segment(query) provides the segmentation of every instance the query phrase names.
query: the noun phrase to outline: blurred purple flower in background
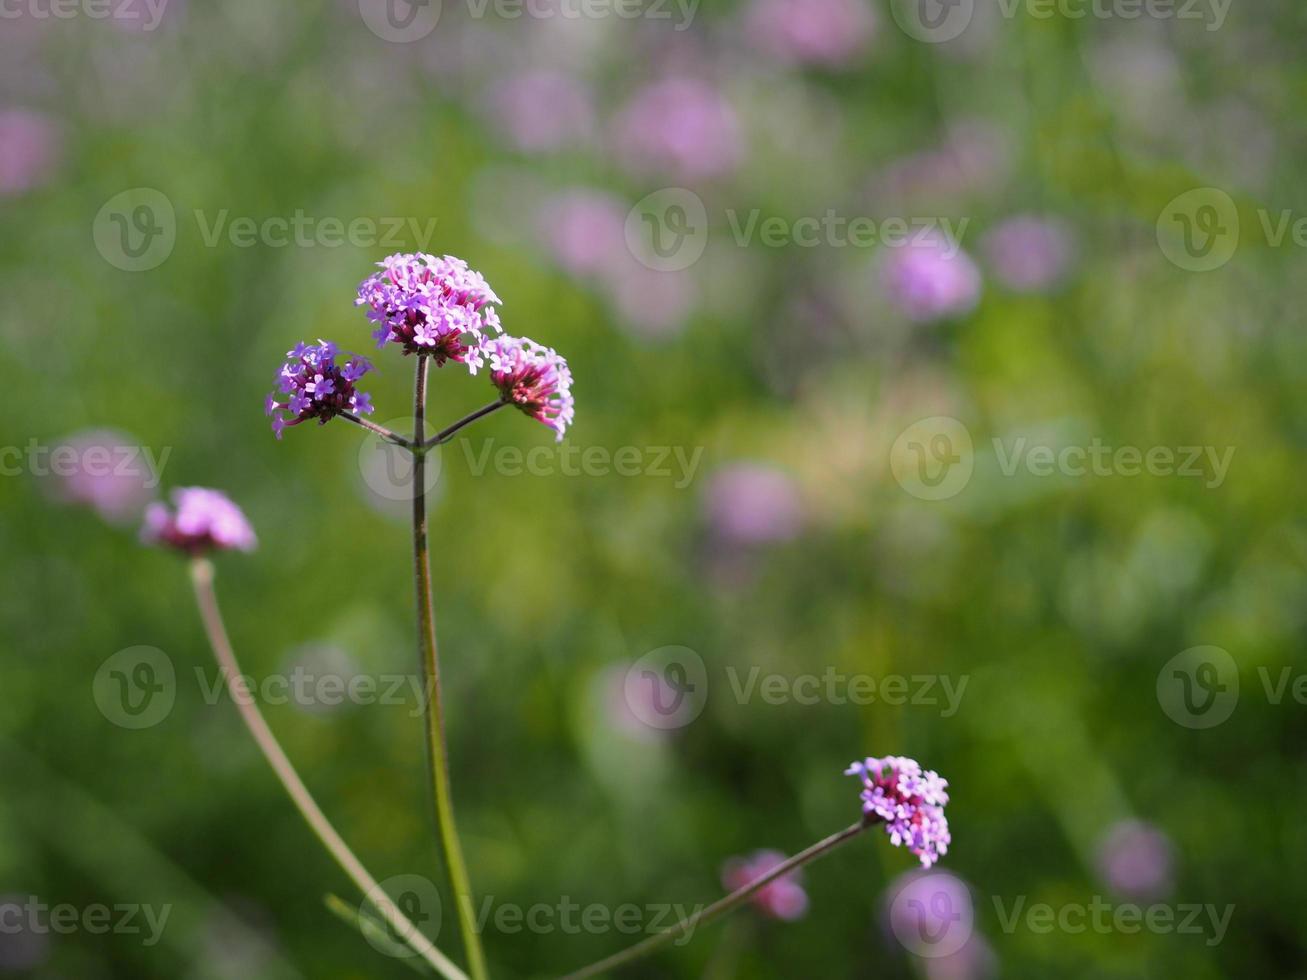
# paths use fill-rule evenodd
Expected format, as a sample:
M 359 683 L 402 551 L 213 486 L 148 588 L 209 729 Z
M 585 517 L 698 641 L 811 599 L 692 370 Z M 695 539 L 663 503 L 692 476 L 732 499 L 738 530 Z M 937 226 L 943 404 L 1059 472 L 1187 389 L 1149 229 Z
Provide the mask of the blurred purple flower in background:
M 173 508 L 161 502 L 152 503 L 146 510 L 142 538 L 146 543 L 165 545 L 194 556 L 200 555 L 213 549 L 253 551 L 258 544 L 255 532 L 239 507 L 220 491 L 199 487 L 177 488 L 172 494 Z
M 989 232 L 982 243 L 982 248 L 995 278 L 1012 290 L 1025 293 L 1036 293 L 1053 289 L 1064 280 L 1075 257 L 1076 249 L 1074 235 L 1068 224 L 1060 219 L 1024 214 L 1007 219 Z
M 288 362 L 279 369 L 277 379 L 281 393 L 289 396 L 288 402 L 278 402 L 275 392 L 266 397 L 265 412 L 273 418 L 272 427 L 280 439 L 284 429 L 316 417 L 321 425 L 346 411 L 358 414 L 370 414 L 374 411 L 369 395 L 358 391 L 355 383 L 373 367 L 365 357 L 353 356 L 342 366 L 336 364 L 337 348 L 331 342 L 321 341 L 316 345 L 301 343 L 287 353 Z
M 787 64 L 837 67 L 849 64 L 866 51 L 876 22 L 867 0 L 754 0 L 746 14 L 745 33 L 757 49 Z
M 49 181 L 60 156 L 62 143 L 59 128 L 53 120 L 41 113 L 23 109 L 0 109 L 0 195 L 11 195 L 26 192 Z
M 767 884 L 749 899 L 765 916 L 784 921 L 794 921 L 804 916 L 808 908 L 808 897 L 802 885 L 801 872 L 797 869 Z M 760 850 L 742 858 L 731 858 L 723 867 L 721 878 L 724 888 L 733 892 L 748 885 L 786 861 L 786 855 L 774 850 Z
M 958 956 L 975 938 L 975 911 L 970 889 L 964 881 L 950 873 L 936 870 L 924 871 L 917 870 L 900 875 L 887 888 L 883 898 L 886 923 L 896 941 L 924 965 Z M 976 975 L 961 971 L 955 975 L 963 977 Z M 932 978 L 937 974 L 927 971 Z
M 1103 881 L 1120 896 L 1144 900 L 1158 899 L 1169 893 L 1172 887 L 1173 861 L 1173 847 L 1168 837 L 1153 825 L 1130 818 L 1113 824 L 1099 842 L 1096 855 L 1098 872 Z
M 685 324 L 698 302 L 699 290 L 689 271 L 671 272 L 656 271 L 641 264 L 624 251 L 606 272 L 605 287 L 622 319 L 622 324 L 634 334 L 645 337 L 664 337 L 677 333 Z
M 754 545 L 793 539 L 800 533 L 804 520 L 803 503 L 795 480 L 782 470 L 766 464 L 741 462 L 724 466 L 711 476 L 705 493 L 704 506 L 706 518 L 714 534 L 729 544 Z
M 923 867 L 929 868 L 947 853 L 952 838 L 943 807 L 949 802 L 948 783 L 932 770 L 925 770 L 911 758 L 890 756 L 882 758 L 869 757 L 861 762 L 854 762 L 844 773 L 860 778 L 864 786 L 861 796 L 865 817 L 884 821 L 886 832 L 895 846 L 904 846 L 919 858 Z
M 566 361 L 553 350 L 529 339 L 505 336 L 491 341 L 484 347 L 490 363 L 490 377 L 505 401 L 555 431 L 557 441 L 561 442 L 574 417 L 574 404 L 571 392 L 572 375 Z
M 52 466 L 54 495 L 62 501 L 91 507 L 104 519 L 112 523 L 123 523 L 139 519 L 145 507 L 154 497 L 153 487 L 157 485 L 159 474 L 154 472 L 138 440 L 128 434 L 112 430 L 89 430 L 71 435 L 54 450 L 60 461 L 58 466 Z
M 1003 130 L 986 120 L 967 118 L 950 123 L 939 146 L 931 149 L 911 154 L 892 163 L 872 181 L 872 192 L 877 197 L 901 206 L 905 198 L 938 203 L 935 199 L 964 196 L 996 188 L 1008 174 L 1010 160 L 1009 142 Z
M 933 231 L 923 236 L 914 234 L 906 243 L 888 249 L 882 268 L 882 282 L 889 300 L 902 314 L 918 323 L 967 314 L 978 304 L 982 289 L 982 280 L 976 265 L 958 244 L 941 232 Z
M 490 119 L 513 146 L 524 152 L 543 152 L 574 148 L 590 140 L 596 129 L 595 111 L 590 91 L 580 80 L 562 71 L 537 70 L 517 73 L 498 80 L 490 89 L 487 98 Z
M 743 151 L 742 130 L 734 110 L 716 87 L 700 78 L 670 77 L 647 85 L 633 96 L 614 121 L 613 130 L 618 158 L 629 171 L 639 176 L 664 175 L 688 181 L 716 178 L 731 173 L 739 164 Z
M 615 196 L 602 191 L 578 188 L 555 194 L 541 204 L 538 215 L 538 233 L 556 262 L 572 275 L 580 277 L 597 276 L 611 268 L 615 262 L 628 258 L 623 230 L 628 209 Z

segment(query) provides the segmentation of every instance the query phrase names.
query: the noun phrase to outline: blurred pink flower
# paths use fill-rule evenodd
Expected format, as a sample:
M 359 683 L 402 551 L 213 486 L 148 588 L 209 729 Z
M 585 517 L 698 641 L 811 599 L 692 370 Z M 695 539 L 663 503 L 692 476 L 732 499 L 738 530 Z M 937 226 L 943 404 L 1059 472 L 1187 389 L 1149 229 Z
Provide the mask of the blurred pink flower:
M 795 481 L 780 469 L 764 464 L 740 462 L 728 465 L 713 474 L 708 485 L 704 502 L 707 519 L 715 534 L 728 542 L 746 545 L 788 540 L 798 535 L 804 522 L 803 504 Z
M 148 503 L 154 498 L 153 488 L 157 486 L 159 474 L 152 472 L 152 467 L 137 440 L 128 434 L 111 430 L 88 430 L 69 436 L 51 455 L 51 471 L 56 480 L 54 491 L 59 500 L 91 507 L 104 519 L 112 523 L 128 523 L 139 519 Z
M 942 233 L 935 232 L 924 236 L 915 235 L 906 243 L 888 250 L 882 270 L 882 281 L 890 302 L 912 321 L 925 322 L 966 314 L 978 304 L 982 289 L 982 280 L 976 265 L 957 243 Z
M 614 121 L 613 129 L 618 157 L 629 171 L 638 175 L 662 174 L 688 181 L 721 177 L 737 167 L 743 152 L 741 128 L 734 110 L 716 87 L 702 80 L 677 77 L 664 79 L 648 85 L 636 93 Z
M 1058 219 L 1026 214 L 1013 217 L 1003 222 L 986 235 L 982 247 L 995 277 L 1007 287 L 1017 292 L 1036 293 L 1054 288 L 1064 279 L 1075 257 L 1076 248 L 1073 234 L 1067 223 Z
M 808 897 L 802 885 L 801 873 L 797 869 L 765 885 L 749 899 L 767 916 L 784 921 L 793 921 L 803 917 L 808 908 Z M 742 858 L 733 858 L 726 862 L 721 875 L 722 884 L 730 892 L 744 887 L 775 868 L 786 860 L 786 855 L 774 850 L 761 850 Z
M 754 0 L 746 14 L 745 29 L 747 36 L 756 47 L 774 58 L 790 64 L 807 64 L 834 67 L 846 65 L 864 53 L 872 36 L 875 20 L 867 0 Z
M 615 196 L 601 191 L 578 188 L 555 195 L 542 203 L 538 215 L 538 229 L 540 236 L 557 262 L 573 276 L 596 276 L 612 265 L 615 258 L 627 258 L 624 231 L 627 210 Z
M 565 72 L 540 70 L 522 72 L 502 78 L 493 85 L 487 97 L 490 117 L 496 126 L 517 149 L 527 152 L 544 152 L 565 149 L 589 140 L 595 131 L 595 115 L 591 93 L 582 82 Z
M 1009 169 L 1010 154 L 1004 133 L 991 123 L 980 119 L 963 119 L 950 124 L 939 146 L 901 158 L 890 165 L 874 179 L 872 189 L 876 197 L 900 204 L 904 198 L 932 200 L 967 195 L 995 188 L 1005 177 Z
M 1099 843 L 1097 851 L 1097 863 L 1099 875 L 1114 892 L 1125 897 L 1149 900 L 1163 897 L 1170 891 L 1172 884 L 1173 848 L 1167 836 L 1151 824 L 1136 820 L 1123 820 L 1112 825 Z
M 38 112 L 21 109 L 0 110 L 0 195 L 22 193 L 48 182 L 60 155 L 61 141 L 58 126 L 48 117 Z
M 625 327 L 638 336 L 661 337 L 676 333 L 685 325 L 697 302 L 699 293 L 695 282 L 688 272 L 659 272 L 642 265 L 623 250 L 621 258 L 605 271 L 605 285 Z
M 954 956 L 975 938 L 975 912 L 970 890 L 965 882 L 949 872 L 937 870 L 922 871 L 918 870 L 899 875 L 887 888 L 883 900 L 888 929 L 902 947 L 925 963 Z

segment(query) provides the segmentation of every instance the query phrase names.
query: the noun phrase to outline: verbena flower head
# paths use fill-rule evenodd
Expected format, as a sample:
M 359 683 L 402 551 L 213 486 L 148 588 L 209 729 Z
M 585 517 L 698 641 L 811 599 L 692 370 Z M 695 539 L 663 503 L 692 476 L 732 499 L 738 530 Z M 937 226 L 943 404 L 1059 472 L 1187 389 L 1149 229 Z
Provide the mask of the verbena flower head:
M 288 363 L 282 366 L 277 376 L 281 397 L 288 396 L 286 401 L 279 401 L 277 392 L 270 394 L 265 403 L 266 414 L 272 417 L 273 430 L 280 439 L 283 429 L 313 418 L 323 424 L 345 411 L 367 415 L 374 410 L 369 395 L 356 390 L 356 382 L 372 368 L 366 358 L 351 356 L 344 365 L 337 364 L 338 349 L 328 341 L 320 341 L 317 345 L 301 343 L 287 353 Z
M 572 377 L 567 362 L 552 349 L 540 345 L 529 339 L 504 336 L 489 342 L 484 349 L 490 360 L 491 380 L 507 402 L 556 431 L 558 441 L 562 440 L 566 430 L 574 419 L 574 405 L 571 390 Z
M 865 817 L 882 819 L 893 845 L 906 847 L 920 858 L 923 867 L 929 868 L 947 852 L 951 837 L 943 808 L 948 802 L 947 783 L 936 772 L 922 769 L 917 761 L 904 757 L 889 756 L 882 758 L 870 757 L 849 767 L 844 774 L 860 777 L 864 786 L 861 796 Z
M 802 917 L 808 909 L 808 896 L 802 885 L 801 872 L 795 870 L 767 884 L 751 897 L 751 901 L 767 916 L 785 921 L 793 921 Z M 785 855 L 773 850 L 761 850 L 742 858 L 734 858 L 727 862 L 722 871 L 722 885 L 730 891 L 741 889 L 771 871 L 786 860 Z
M 156 501 L 146 508 L 142 539 L 148 543 L 168 546 L 192 555 L 199 555 L 215 549 L 253 551 L 257 544 L 257 536 L 240 508 L 220 491 L 199 487 L 176 489 L 171 496 L 173 507 Z
M 378 263 L 381 270 L 360 283 L 356 305 L 368 307 L 368 318 L 378 325 L 373 335 L 380 348 L 391 342 L 401 344 L 405 354 L 431 355 L 439 367 L 449 360 L 465 364 L 474 375 L 483 362 L 482 348 L 488 333 L 502 333 L 497 311 L 492 304 L 502 303 L 480 274 L 469 268 L 465 261 L 451 256 L 440 258 L 425 253 L 395 254 Z

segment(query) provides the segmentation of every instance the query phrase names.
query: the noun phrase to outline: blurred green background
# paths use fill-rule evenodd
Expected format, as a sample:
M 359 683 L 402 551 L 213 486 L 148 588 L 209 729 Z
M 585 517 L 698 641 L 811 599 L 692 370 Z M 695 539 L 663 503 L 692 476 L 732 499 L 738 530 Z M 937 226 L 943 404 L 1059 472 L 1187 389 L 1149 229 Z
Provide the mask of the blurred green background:
M 340 421 L 272 436 L 260 405 L 287 348 L 318 336 L 370 354 L 370 326 L 353 304 L 355 285 L 390 251 L 464 256 L 502 296 L 504 324 L 567 355 L 576 381 L 568 473 L 547 429 L 517 414 L 497 413 L 443 451 L 431 533 L 456 801 L 475 889 L 495 907 L 698 904 L 720 896 L 724 861 L 763 847 L 791 853 L 857 819 L 857 786 L 840 771 L 865 754 L 910 754 L 951 781 L 954 847 L 941 866 L 969 887 L 975 924 L 956 956 L 905 941 L 886 908 L 913 858 L 872 834 L 807 870 L 808 914 L 785 923 L 752 908 L 623 973 L 632 977 L 1304 977 L 1304 706 L 1298 698 L 1307 568 L 1301 453 L 1307 436 L 1302 248 L 1291 229 L 1307 212 L 1302 123 L 1304 11 L 1288 0 L 1129 16 L 1132 5 L 978 4 L 956 38 L 913 37 L 912 2 L 704 4 L 689 18 L 650 4 L 639 17 L 445 2 L 439 21 L 387 31 L 382 4 L 296 2 L 146 5 L 87 2 L 56 18 L 43 3 L 7 5 L 0 26 L 0 342 L 6 380 L 0 731 L 0 892 L 6 902 L 171 906 L 160 937 L 3 926 L 0 971 L 30 977 L 399 977 L 413 975 L 328 914 L 323 895 L 359 898 L 318 846 L 257 754 L 228 699 L 205 697 L 215 673 L 180 561 L 137 544 L 140 487 L 50 475 L 53 447 L 111 440 L 164 461 L 157 496 L 183 485 L 218 486 L 244 508 L 262 539 L 257 554 L 220 557 L 217 583 L 237 652 L 251 675 L 403 676 L 416 670 L 408 528 L 362 432 Z M 375 876 L 422 874 L 443 887 L 414 701 L 393 704 L 267 703 L 263 710 L 323 807 Z M 616 930 L 497 929 L 483 935 L 494 977 L 556 976 L 631 943 Z M 828 215 L 963 229 L 952 264 L 914 266 L 887 243 L 743 235 L 750 214 L 784 229 Z M 137 730 L 96 705 L 106 659 L 140 645 L 162 650 L 176 671 L 166 716 Z M 687 647 L 703 666 L 691 719 L 647 726 L 628 667 L 662 647 Z M 1017 909 L 1086 907 L 1099 896 L 1111 905 L 1203 910 L 1192 928 L 1040 928 Z M 367 380 L 382 422 L 411 414 L 412 364 L 388 348 Z M 430 417 L 441 425 L 486 402 L 490 385 L 451 366 L 434 373 Z M 1176 450 L 1175 464 L 1074 471 L 1055 454 L 1092 445 Z M 859 677 L 885 697 L 855 700 L 798 678 Z M 649 253 L 647 213 L 690 252 Z M 438 945 L 460 958 L 453 909 L 445 902 Z M 266 220 L 310 221 L 299 243 Z M 1232 907 L 1227 930 L 1213 934 L 1206 910 Z M 1013 453 L 1050 446 L 1046 471 Z M 777 697 L 747 683 L 775 674 Z

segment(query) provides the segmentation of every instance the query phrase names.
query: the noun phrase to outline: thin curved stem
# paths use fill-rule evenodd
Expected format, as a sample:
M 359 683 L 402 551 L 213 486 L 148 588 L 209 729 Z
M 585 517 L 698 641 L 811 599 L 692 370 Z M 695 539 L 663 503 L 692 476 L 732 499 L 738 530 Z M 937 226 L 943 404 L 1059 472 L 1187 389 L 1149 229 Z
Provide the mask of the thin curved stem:
M 237 687 L 241 673 L 222 618 L 213 584 L 213 566 L 207 559 L 195 558 L 191 565 L 191 576 L 197 602 L 208 638 L 225 680 L 231 697 L 251 735 L 298 810 L 325 848 L 397 935 L 427 961 L 445 980 L 468 980 L 467 976 L 438 950 L 431 942 L 390 900 L 333 827 L 313 798 L 267 724 L 254 700 Z
M 427 745 L 438 830 L 471 976 L 475 980 L 485 980 L 488 975 L 474 915 L 472 891 L 456 827 L 449 773 L 430 570 L 425 479 L 426 454 L 419 451 L 414 453 L 413 488 L 413 534 L 419 655 L 429 696 L 424 712 Z M 415 428 L 414 443 L 419 443 L 423 436 L 428 368 L 428 357 L 420 355 L 417 360 L 414 410 Z
M 447 442 L 458 432 L 465 427 L 510 403 L 500 399 L 483 407 L 459 420 L 441 431 L 429 440 L 421 443 L 419 448 L 424 451 Z
M 820 841 L 785 861 L 750 883 L 665 930 L 647 938 L 623 951 L 566 975 L 562 980 L 581 980 L 607 972 L 647 955 L 699 927 L 707 924 L 736 909 L 768 884 L 830 852 L 868 829 L 875 822 L 862 821 Z
M 412 451 L 417 447 L 414 442 L 382 426 L 361 417 L 350 411 L 342 411 L 339 416 L 377 435 L 385 441 Z

